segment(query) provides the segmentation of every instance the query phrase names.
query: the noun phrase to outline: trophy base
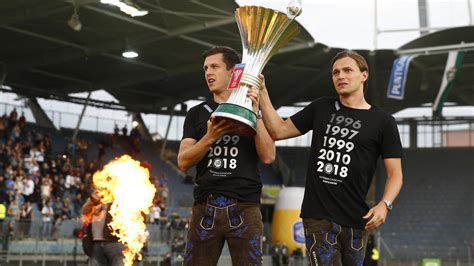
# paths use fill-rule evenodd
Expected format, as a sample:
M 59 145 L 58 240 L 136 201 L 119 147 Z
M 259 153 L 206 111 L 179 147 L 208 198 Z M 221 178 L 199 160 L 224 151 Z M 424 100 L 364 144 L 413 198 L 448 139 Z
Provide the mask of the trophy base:
M 218 122 L 223 119 L 227 120 L 228 122 L 232 124 L 232 132 L 240 136 L 247 137 L 254 137 L 256 134 L 256 114 L 252 111 L 239 105 L 227 103 L 223 103 L 218 106 L 218 108 L 213 112 L 212 116 Z

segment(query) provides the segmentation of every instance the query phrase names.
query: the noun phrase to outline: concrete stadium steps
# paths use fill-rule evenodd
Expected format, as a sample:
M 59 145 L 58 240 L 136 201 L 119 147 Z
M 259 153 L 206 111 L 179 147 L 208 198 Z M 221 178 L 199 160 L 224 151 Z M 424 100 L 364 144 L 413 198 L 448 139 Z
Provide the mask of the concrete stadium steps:
M 300 186 L 304 187 L 305 185 L 306 176 L 307 172 L 310 149 L 309 147 L 277 147 L 277 154 L 282 157 L 283 160 L 290 169 L 294 172 L 294 176 L 295 180 L 293 182 L 292 186 Z
M 394 210 L 389 214 L 387 222 L 381 229 L 382 237 L 396 257 L 415 259 L 426 257 L 439 257 L 445 259 L 467 259 L 469 243 L 474 237 L 474 221 L 472 205 L 474 198 L 472 191 L 474 184 L 474 167 L 471 162 L 474 155 L 473 150 L 463 149 L 425 149 L 427 150 L 406 151 L 406 155 L 403 161 L 404 175 L 404 186 L 395 204 Z
M 75 253 L 79 255 L 83 255 L 84 253 L 82 249 L 82 243 L 80 239 L 60 239 L 56 241 L 43 241 L 35 239 L 29 239 L 25 240 L 9 241 L 9 245 L 8 254 L 20 254 L 41 256 L 43 254 L 51 255 L 54 254 L 71 254 Z M 170 251 L 170 247 L 167 243 L 152 242 L 148 242 L 146 254 L 148 254 L 151 256 L 158 254 L 164 254 Z

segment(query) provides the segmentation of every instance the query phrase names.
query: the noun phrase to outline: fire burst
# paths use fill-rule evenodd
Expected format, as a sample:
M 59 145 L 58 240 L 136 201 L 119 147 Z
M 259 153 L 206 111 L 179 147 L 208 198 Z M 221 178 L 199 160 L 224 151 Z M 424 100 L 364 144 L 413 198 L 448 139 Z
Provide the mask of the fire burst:
M 98 194 L 101 198 L 101 202 L 106 204 L 111 202 L 110 213 L 113 219 L 108 225 L 113 230 L 112 234 L 118 237 L 120 242 L 125 245 L 124 256 L 124 261 L 125 265 L 132 265 L 135 258 L 141 259 L 142 256 L 140 251 L 143 247 L 148 235 L 144 221 L 144 214 L 148 214 L 156 191 L 155 187 L 151 183 L 149 177 L 149 171 L 145 168 L 140 166 L 140 162 L 132 159 L 129 155 L 124 155 L 110 162 L 100 171 L 96 172 L 93 176 L 93 182 Z

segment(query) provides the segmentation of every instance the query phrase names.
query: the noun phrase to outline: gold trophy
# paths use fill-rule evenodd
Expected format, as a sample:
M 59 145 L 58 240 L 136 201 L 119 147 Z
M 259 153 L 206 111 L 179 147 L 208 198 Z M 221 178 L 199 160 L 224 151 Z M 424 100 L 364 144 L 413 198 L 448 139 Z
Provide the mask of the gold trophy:
M 217 121 L 225 119 L 234 124 L 233 132 L 239 135 L 247 137 L 253 137 L 256 133 L 256 115 L 253 111 L 251 99 L 247 95 L 248 89 L 253 86 L 259 89 L 261 85 L 261 81 L 258 77 L 271 57 L 292 38 L 299 33 L 299 28 L 297 24 L 294 20 L 302 11 L 301 6 L 294 0 L 289 4 L 286 14 L 267 8 L 255 6 L 243 6 L 236 9 L 235 14 L 241 37 L 243 49 L 243 56 L 242 63 L 235 66 L 228 86 L 228 90 L 232 90 L 229 98 L 226 102 L 219 105 L 212 115 Z

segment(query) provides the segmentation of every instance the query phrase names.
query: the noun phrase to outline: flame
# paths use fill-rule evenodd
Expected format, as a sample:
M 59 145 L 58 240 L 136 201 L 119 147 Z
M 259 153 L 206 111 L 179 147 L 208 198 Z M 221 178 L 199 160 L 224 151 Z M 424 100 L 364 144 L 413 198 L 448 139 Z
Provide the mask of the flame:
M 107 225 L 113 230 L 112 234 L 118 237 L 120 242 L 125 245 L 124 256 L 124 265 L 132 265 L 135 258 L 141 259 L 142 256 L 140 251 L 143 247 L 148 235 L 144 221 L 144 214 L 148 214 L 156 191 L 155 187 L 150 183 L 149 172 L 146 168 L 140 166 L 140 162 L 132 159 L 129 155 L 124 155 L 110 162 L 100 171 L 93 174 L 93 182 L 102 203 L 111 203 L 110 212 L 113 220 Z

